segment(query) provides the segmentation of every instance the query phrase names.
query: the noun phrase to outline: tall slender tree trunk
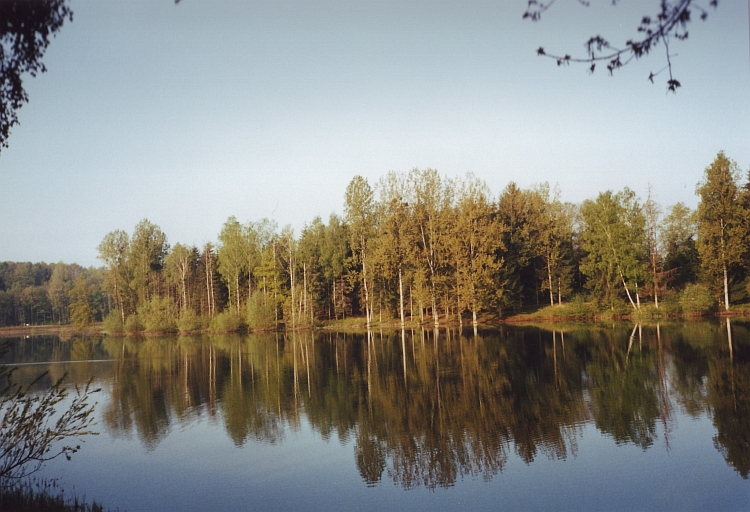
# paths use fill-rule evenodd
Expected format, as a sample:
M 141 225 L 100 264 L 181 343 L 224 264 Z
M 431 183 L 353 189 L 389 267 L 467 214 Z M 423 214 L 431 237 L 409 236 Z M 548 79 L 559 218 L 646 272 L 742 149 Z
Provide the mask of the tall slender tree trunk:
M 399 266 L 398 274 L 399 278 L 399 291 L 400 313 L 400 320 L 401 324 L 402 334 L 403 336 L 403 331 L 405 326 L 404 309 L 403 291 L 402 274 L 402 269 L 400 265 Z
M 432 311 L 434 323 L 434 326 L 436 329 L 439 328 L 439 319 L 437 306 L 436 299 L 434 284 L 432 284 Z
M 554 306 L 554 295 L 552 282 L 552 278 L 550 260 L 549 254 L 548 253 L 547 260 L 548 283 L 549 288 L 550 302 L 551 306 Z
M 726 263 L 723 263 L 723 278 L 724 292 L 724 296 L 725 310 L 728 311 L 729 309 L 729 300 L 728 279 L 728 275 Z
M 725 244 L 724 233 L 726 226 L 723 219 L 724 218 L 720 219 L 721 233 L 720 243 L 722 262 L 723 277 L 724 293 L 724 298 L 725 310 L 728 311 L 729 309 L 729 299 L 728 280 L 728 276 L 727 261 L 725 251 Z
M 364 251 L 362 254 L 363 280 L 365 296 L 366 320 L 366 325 L 369 330 L 371 323 L 371 315 L 370 304 L 369 291 L 367 281 L 367 277 L 365 256 Z
M 457 288 L 456 298 L 457 300 L 456 306 L 457 304 L 457 310 L 456 308 L 459 323 L 459 327 L 462 328 L 463 327 L 462 314 L 460 298 L 460 295 Z
M 336 279 L 333 280 L 332 296 L 334 319 L 336 320 L 338 319 L 337 315 L 336 304 Z
M 308 311 L 307 298 L 307 288 L 306 267 L 306 263 L 303 263 L 303 294 L 304 310 L 305 318 L 307 318 Z

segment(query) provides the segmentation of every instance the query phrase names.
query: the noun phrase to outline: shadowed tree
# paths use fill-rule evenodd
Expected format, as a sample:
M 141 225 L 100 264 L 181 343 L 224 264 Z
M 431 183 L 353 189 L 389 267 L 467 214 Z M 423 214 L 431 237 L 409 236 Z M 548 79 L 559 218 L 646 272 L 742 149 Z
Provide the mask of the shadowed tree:
M 65 0 L 2 0 L 0 4 L 0 151 L 7 146 L 11 128 L 18 123 L 17 111 L 29 98 L 23 86 L 22 76 L 27 73 L 33 77 L 47 70 L 41 60 L 50 42 L 50 38 L 55 36 L 66 20 L 72 21 L 73 13 Z
M 685 285 L 696 281 L 700 268 L 700 260 L 695 239 L 697 231 L 695 213 L 683 203 L 679 202 L 669 208 L 669 212 L 663 221 L 661 229 L 661 251 L 664 256 L 663 269 L 669 280 L 675 288 L 682 289 Z

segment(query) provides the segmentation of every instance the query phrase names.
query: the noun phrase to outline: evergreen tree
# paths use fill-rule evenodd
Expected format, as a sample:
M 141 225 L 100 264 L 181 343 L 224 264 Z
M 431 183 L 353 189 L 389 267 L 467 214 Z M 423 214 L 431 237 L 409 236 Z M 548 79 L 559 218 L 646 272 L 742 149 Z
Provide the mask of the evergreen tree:
M 710 166 L 705 169 L 704 178 L 698 185 L 696 192 L 701 198 L 697 211 L 698 225 L 697 246 L 707 284 L 714 290 L 723 289 L 723 303 L 726 311 L 730 307 L 730 282 L 740 268 L 742 258 L 747 249 L 747 234 L 743 220 L 742 206 L 739 200 L 739 168 L 736 163 L 727 158 L 721 151 Z

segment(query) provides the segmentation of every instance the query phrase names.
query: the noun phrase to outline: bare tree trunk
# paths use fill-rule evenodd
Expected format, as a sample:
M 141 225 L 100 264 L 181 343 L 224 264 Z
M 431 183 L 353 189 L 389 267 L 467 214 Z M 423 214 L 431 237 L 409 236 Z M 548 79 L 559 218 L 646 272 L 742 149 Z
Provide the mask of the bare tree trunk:
M 725 310 L 728 311 L 729 309 L 729 300 L 728 279 L 728 275 L 726 263 L 723 263 L 723 276 L 724 294 Z
M 400 313 L 400 317 L 402 333 L 403 338 L 403 331 L 405 326 L 404 309 L 403 291 L 402 276 L 402 270 L 400 265 L 399 268 L 399 291 Z
M 365 296 L 366 318 L 366 325 L 369 330 L 371 323 L 371 314 L 370 305 L 369 292 L 367 282 L 366 264 L 364 254 L 364 252 L 362 256 L 363 276 L 364 288 Z
M 308 311 L 307 298 L 307 288 L 306 267 L 306 263 L 303 263 L 303 290 L 304 296 L 303 294 L 304 308 L 305 318 L 307 318 Z
M 437 306 L 435 293 L 434 284 L 432 286 L 432 311 L 435 329 L 439 328 L 439 320 Z
M 462 317 L 462 313 L 460 300 L 460 296 L 458 290 L 457 291 L 457 296 L 456 294 L 457 302 L 457 310 L 456 308 L 460 328 L 464 327 L 463 326 Z
M 549 255 L 548 254 L 547 261 L 548 281 L 551 307 L 552 306 L 554 306 L 554 295 L 552 283 L 552 279 L 550 261 Z
M 638 287 L 637 283 L 636 281 L 635 289 L 637 305 L 637 309 L 640 309 L 640 301 Z

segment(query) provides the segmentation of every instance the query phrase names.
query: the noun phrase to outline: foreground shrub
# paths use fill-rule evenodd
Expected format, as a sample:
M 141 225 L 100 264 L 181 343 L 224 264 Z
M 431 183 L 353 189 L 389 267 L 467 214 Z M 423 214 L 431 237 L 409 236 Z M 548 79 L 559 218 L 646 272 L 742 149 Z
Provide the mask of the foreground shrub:
M 144 326 L 141 320 L 138 315 L 134 314 L 127 317 L 125 323 L 124 328 L 125 332 L 130 333 L 136 333 L 140 332 L 144 330 Z
M 573 299 L 568 305 L 572 314 L 578 316 L 589 316 L 595 314 L 596 308 L 590 304 L 586 302 L 584 297 L 580 294 L 576 294 Z
M 253 330 L 270 330 L 276 328 L 275 307 L 273 301 L 267 298 L 264 293 L 260 291 L 256 291 L 248 302 L 247 309 L 247 323 L 249 328 Z
M 138 316 L 142 319 L 146 332 L 170 332 L 177 331 L 177 321 L 178 313 L 176 305 L 171 297 L 154 297 L 138 309 Z
M 210 324 L 211 330 L 219 332 L 236 332 L 242 330 L 245 326 L 242 318 L 234 311 L 224 311 L 215 317 L 214 317 Z
M 124 333 L 125 327 L 122 321 L 121 313 L 118 311 L 111 311 L 103 321 L 103 329 L 106 333 L 113 334 L 119 334 Z
M 687 285 L 680 295 L 679 299 L 679 303 L 683 313 L 691 315 L 698 315 L 710 312 L 716 308 L 716 301 L 709 291 L 707 287 L 701 284 Z
M 178 323 L 178 328 L 181 333 L 185 333 L 199 331 L 203 329 L 203 321 L 201 317 L 194 312 L 190 310 L 183 312 L 180 316 Z

